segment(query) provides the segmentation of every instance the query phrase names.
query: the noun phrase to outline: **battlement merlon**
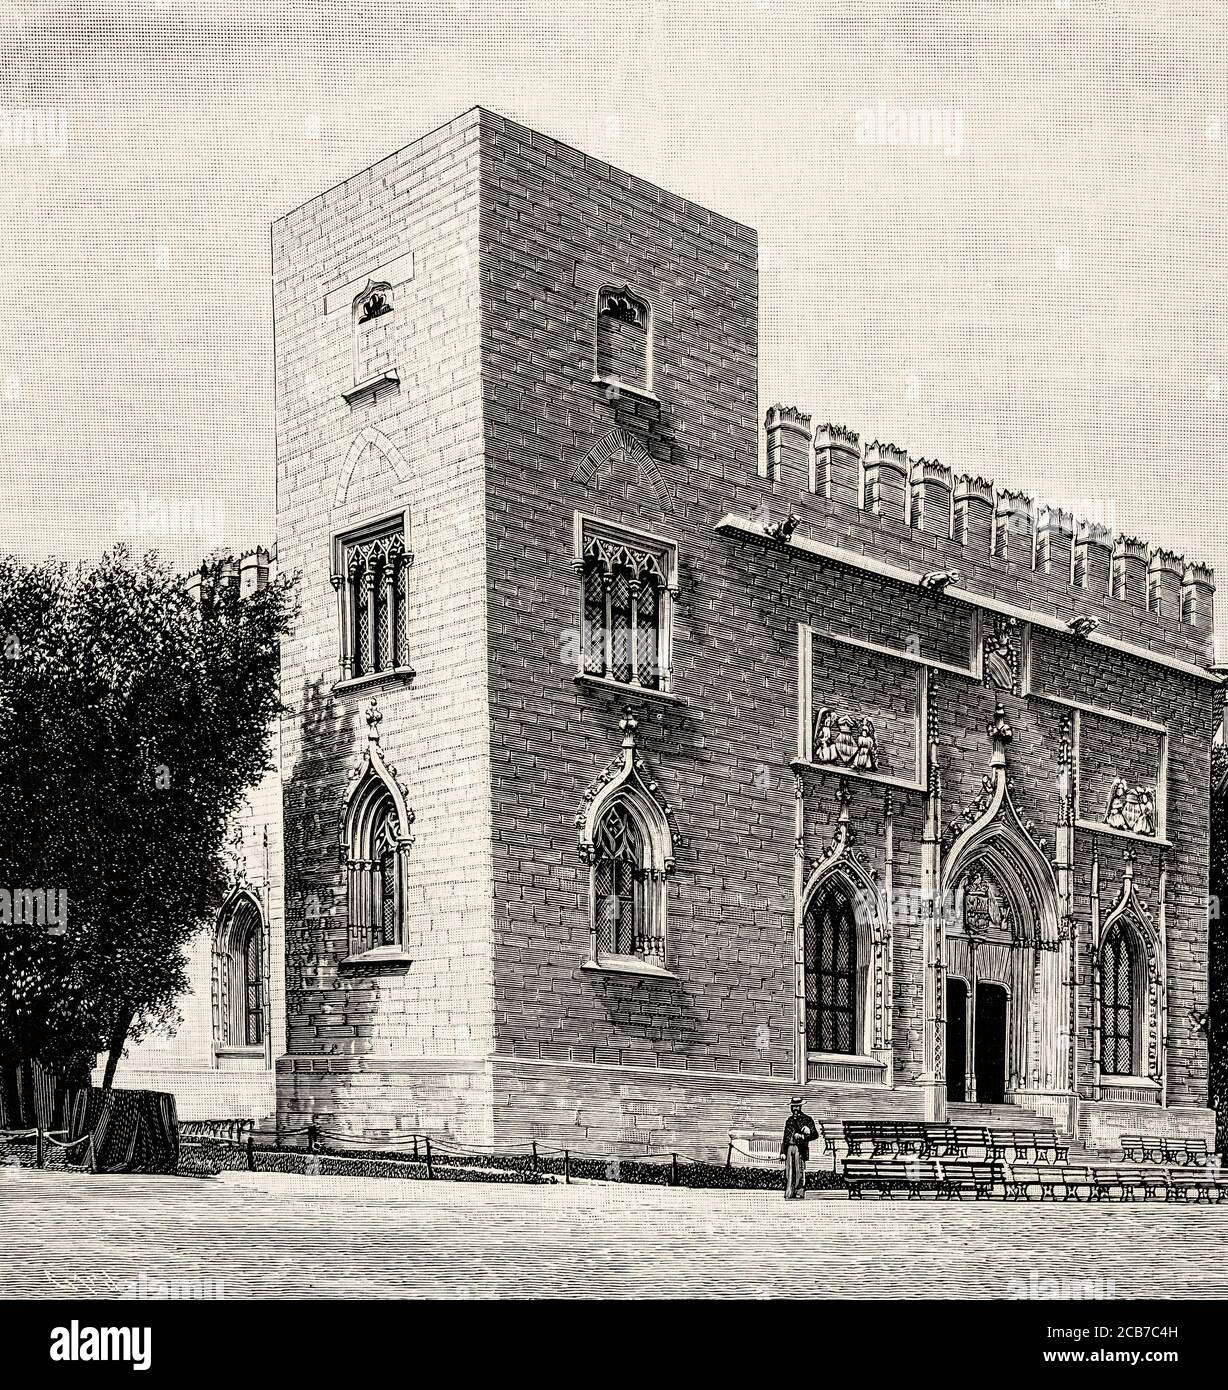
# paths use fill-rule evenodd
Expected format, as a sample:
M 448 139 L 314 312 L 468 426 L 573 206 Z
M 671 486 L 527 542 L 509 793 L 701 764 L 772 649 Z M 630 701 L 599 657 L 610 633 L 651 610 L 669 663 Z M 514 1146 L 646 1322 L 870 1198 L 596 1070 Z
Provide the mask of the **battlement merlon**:
M 275 545 L 271 547 L 259 546 L 243 552 L 237 557 L 232 557 L 223 562 L 219 581 L 224 585 L 236 586 L 241 596 L 245 597 L 266 587 L 277 574 L 277 549 Z M 195 601 L 200 602 L 205 568 L 203 564 L 183 577 L 184 587 Z
M 1019 586 L 1031 586 L 1027 607 L 1051 613 L 1060 624 L 1090 615 L 1105 625 L 1105 631 L 1138 647 L 1159 649 L 1204 668 L 1212 658 L 1214 575 L 1210 568 L 1138 537 L 1116 533 L 1099 519 L 1080 518 L 1062 506 L 993 483 L 977 473 L 958 473 L 935 459 L 912 457 L 904 446 L 875 439 L 863 447 L 858 431 L 833 421 L 812 428 L 812 416 L 796 406 L 777 403 L 766 413 L 767 450 L 758 473 L 778 499 L 798 499 L 781 510 L 799 510 L 799 535 L 806 536 L 806 521 L 814 522 L 813 538 L 830 548 L 833 530 L 840 544 L 869 557 L 880 546 L 883 559 L 897 564 L 902 553 L 918 572 L 960 568 L 969 589 L 974 576 L 988 597 L 1018 595 Z M 824 510 L 824 515 L 804 515 L 810 506 Z M 918 543 L 910 555 L 909 535 Z

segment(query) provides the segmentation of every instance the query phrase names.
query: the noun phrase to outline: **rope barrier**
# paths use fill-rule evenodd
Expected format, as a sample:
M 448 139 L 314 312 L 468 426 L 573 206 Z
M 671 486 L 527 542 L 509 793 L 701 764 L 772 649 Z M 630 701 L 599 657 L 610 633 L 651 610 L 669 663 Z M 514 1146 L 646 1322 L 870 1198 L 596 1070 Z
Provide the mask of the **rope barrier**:
M 77 1139 L 61 1143 L 60 1141 L 52 1137 L 51 1134 L 45 1132 L 44 1137 L 55 1146 L 59 1148 L 66 1149 L 73 1148 L 81 1144 L 91 1142 L 93 1137 L 90 1133 Z M 57 1133 L 64 1133 L 67 1131 L 57 1131 Z
M 443 1160 L 446 1168 L 464 1166 L 464 1160 L 487 1160 L 496 1168 L 500 1160 L 515 1160 L 514 1169 L 539 1173 L 544 1163 L 558 1172 L 560 1161 L 564 1179 L 569 1181 L 573 1163 L 580 1165 L 580 1171 L 605 1168 L 649 1165 L 660 1168 L 668 1185 L 681 1185 L 681 1167 L 729 1167 L 687 1151 L 650 1151 L 634 1154 L 574 1154 L 568 1148 L 539 1143 L 490 1145 L 466 1143 L 452 1136 L 434 1136 L 417 1132 L 393 1134 L 377 1138 L 335 1131 L 313 1123 L 303 1127 L 279 1130 L 273 1140 L 282 1152 L 282 1139 L 308 1135 L 308 1152 L 329 1157 L 319 1147 L 321 1141 L 366 1151 L 358 1154 L 333 1151 L 333 1156 L 410 1164 L 426 1170 L 427 1177 L 434 1177 L 434 1163 Z M 184 1135 L 180 1142 L 196 1148 L 209 1141 L 206 1136 Z M 254 1135 L 249 1131 L 246 1137 L 250 1167 L 254 1161 Z M 232 1140 L 240 1148 L 244 1140 Z

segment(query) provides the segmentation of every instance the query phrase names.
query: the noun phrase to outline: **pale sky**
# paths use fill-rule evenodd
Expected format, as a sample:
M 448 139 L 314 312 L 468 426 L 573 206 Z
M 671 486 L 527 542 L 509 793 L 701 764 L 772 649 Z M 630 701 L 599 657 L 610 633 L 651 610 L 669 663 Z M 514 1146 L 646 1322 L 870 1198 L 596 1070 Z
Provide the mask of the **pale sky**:
M 1079 508 L 1221 570 L 1220 651 L 1228 633 L 1228 345 L 1224 256 L 1228 229 L 1228 6 L 1077 0 L 927 5 L 766 0 L 605 3 L 367 3 L 354 12 L 336 3 L 97 4 L 88 10 L 0 2 L 0 550 L 94 556 L 164 501 L 198 505 L 197 521 L 221 534 L 189 535 L 166 548 L 180 562 L 218 542 L 238 550 L 273 537 L 274 442 L 268 224 L 277 216 L 476 104 L 483 104 L 759 229 L 761 411 L 777 399 L 950 464 Z M 912 144 L 893 140 L 892 108 L 940 113 Z

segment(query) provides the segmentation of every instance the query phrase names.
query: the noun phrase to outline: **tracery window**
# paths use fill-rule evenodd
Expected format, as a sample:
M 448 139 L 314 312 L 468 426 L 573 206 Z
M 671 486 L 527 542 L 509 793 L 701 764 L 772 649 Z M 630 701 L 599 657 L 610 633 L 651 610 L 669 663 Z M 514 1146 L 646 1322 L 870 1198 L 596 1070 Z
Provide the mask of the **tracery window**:
M 635 956 L 664 959 L 664 943 L 649 939 L 645 927 L 645 885 L 647 874 L 644 838 L 625 807 L 614 805 L 601 820 L 594 844 L 594 897 L 597 956 Z
M 859 971 L 856 915 L 851 897 L 842 884 L 831 882 L 815 893 L 804 918 L 804 936 L 806 1003 L 806 1040 L 808 1052 L 851 1053 L 858 1052 L 859 1020 L 858 998 L 863 975 Z
M 676 548 L 670 543 L 586 521 L 580 537 L 580 556 L 577 563 L 583 577 L 581 628 L 582 673 L 648 689 L 666 691 L 670 689 L 670 625 L 672 592 L 675 586 Z
M 338 614 L 342 679 L 410 670 L 407 646 L 408 606 L 408 571 L 412 557 L 405 547 L 403 520 L 399 519 L 339 541 L 340 572 L 331 579 L 338 594 Z
M 1101 1071 L 1107 1075 L 1133 1075 L 1137 1073 L 1136 1032 L 1137 988 L 1136 955 L 1122 922 L 1109 927 L 1101 951 Z

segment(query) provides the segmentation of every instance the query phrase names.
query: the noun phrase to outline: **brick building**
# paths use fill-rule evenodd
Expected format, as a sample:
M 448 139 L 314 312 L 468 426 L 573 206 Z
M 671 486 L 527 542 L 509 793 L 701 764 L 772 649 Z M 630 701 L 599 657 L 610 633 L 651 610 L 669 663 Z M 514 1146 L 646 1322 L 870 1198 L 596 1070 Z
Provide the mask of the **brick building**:
M 418 1130 L 480 1144 L 548 1143 L 625 1154 L 674 1148 L 723 1156 L 730 1130 L 776 1126 L 800 1086 L 812 1115 L 942 1116 L 958 1102 L 1016 1103 L 1106 1145 L 1122 1130 L 1211 1135 L 1206 1034 L 1209 763 L 1217 679 L 1210 671 L 1213 579 L 1208 570 L 887 444 L 789 407 L 758 408 L 756 233 L 490 112 L 476 109 L 292 212 L 273 226 L 279 564 L 301 575 L 302 621 L 282 652 L 286 1051 L 276 1060 L 278 1122 L 378 1138 Z

